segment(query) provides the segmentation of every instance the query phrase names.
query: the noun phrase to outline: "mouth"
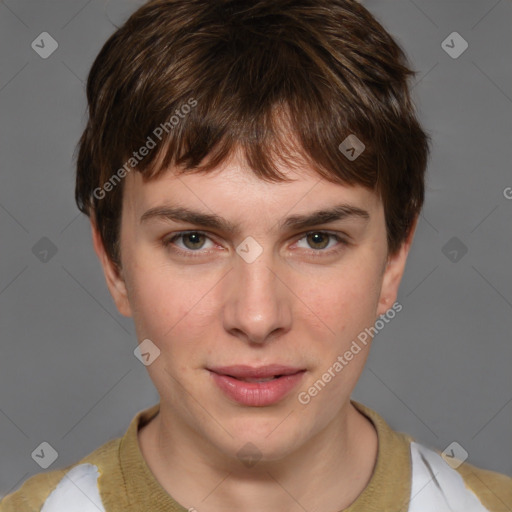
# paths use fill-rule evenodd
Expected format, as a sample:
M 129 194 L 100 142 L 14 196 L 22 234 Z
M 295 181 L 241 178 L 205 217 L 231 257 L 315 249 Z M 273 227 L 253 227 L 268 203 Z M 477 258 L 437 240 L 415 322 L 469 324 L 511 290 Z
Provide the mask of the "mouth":
M 280 401 L 298 386 L 306 369 L 302 368 L 279 365 L 269 365 L 262 367 L 254 367 L 242 365 L 234 366 L 208 368 L 214 382 L 224 395 L 233 401 L 246 406 L 258 407 L 271 405 Z
M 276 365 L 268 365 L 260 367 L 253 367 L 245 365 L 238 365 L 226 367 L 214 367 L 208 368 L 208 370 L 219 375 L 227 376 L 245 382 L 266 382 L 283 377 L 298 374 L 296 373 L 307 371 L 303 368 L 286 366 L 274 364 Z

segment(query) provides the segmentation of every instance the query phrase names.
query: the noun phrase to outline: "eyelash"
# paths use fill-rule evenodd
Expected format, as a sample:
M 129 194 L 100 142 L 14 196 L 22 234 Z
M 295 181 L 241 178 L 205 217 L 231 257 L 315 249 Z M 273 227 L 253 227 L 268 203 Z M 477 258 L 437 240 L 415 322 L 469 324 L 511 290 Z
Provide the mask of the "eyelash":
M 188 250 L 184 250 L 172 245 L 174 241 L 188 234 L 200 234 L 205 236 L 211 240 L 207 233 L 202 231 L 181 231 L 183 232 L 176 233 L 171 237 L 162 240 L 162 244 L 165 248 L 169 248 L 175 253 L 181 256 L 193 258 L 194 257 L 200 257 L 210 252 Z M 309 231 L 296 241 L 299 241 L 311 234 L 317 234 L 326 235 L 335 239 L 343 247 L 327 250 L 321 249 L 308 251 L 312 257 L 321 257 L 327 255 L 331 255 L 340 252 L 342 248 L 349 245 L 349 242 L 337 234 L 327 231 Z

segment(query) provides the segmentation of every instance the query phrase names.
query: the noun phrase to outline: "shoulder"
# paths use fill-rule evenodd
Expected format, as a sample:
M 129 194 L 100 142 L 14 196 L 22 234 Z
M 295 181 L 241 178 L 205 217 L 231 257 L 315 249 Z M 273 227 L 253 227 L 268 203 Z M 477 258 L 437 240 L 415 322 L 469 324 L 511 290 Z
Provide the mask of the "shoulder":
M 488 503 L 491 510 L 510 512 L 512 505 L 512 477 L 496 472 L 476 467 L 470 464 L 463 464 L 458 469 L 461 475 L 469 488 L 473 489 L 476 494 L 481 497 L 483 503 Z
M 455 458 L 453 453 L 444 455 L 413 440 L 410 445 L 412 470 L 411 496 L 409 512 L 416 512 L 425 510 L 425 506 L 433 507 L 438 512 L 450 511 L 473 512 L 509 512 L 512 501 L 512 478 L 503 474 L 478 468 Z
M 64 468 L 37 474 L 26 480 L 18 490 L 4 497 L 0 504 L 0 512 L 72 512 L 76 511 L 85 512 L 104 512 L 100 492 L 99 480 L 101 475 L 106 471 L 112 470 L 117 464 L 117 453 L 120 439 L 112 439 L 79 461 Z

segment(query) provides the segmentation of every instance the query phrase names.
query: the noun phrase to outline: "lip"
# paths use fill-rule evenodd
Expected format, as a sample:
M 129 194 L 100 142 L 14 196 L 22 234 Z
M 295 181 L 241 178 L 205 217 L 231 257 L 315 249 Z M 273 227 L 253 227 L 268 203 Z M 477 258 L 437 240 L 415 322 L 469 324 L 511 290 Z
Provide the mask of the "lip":
M 302 368 L 296 368 L 280 365 L 270 365 L 258 368 L 244 365 L 236 365 L 236 366 L 208 368 L 215 384 L 228 398 L 240 404 L 253 407 L 260 407 L 274 404 L 285 398 L 300 383 L 306 370 Z M 262 379 L 275 376 L 280 377 L 264 382 L 249 382 L 238 380 L 242 378 Z
M 275 364 L 258 367 L 254 367 L 246 365 L 236 365 L 220 367 L 209 367 L 208 370 L 220 375 L 225 375 L 237 378 L 266 378 L 281 375 L 285 376 L 294 374 L 301 371 L 306 370 L 303 368 Z

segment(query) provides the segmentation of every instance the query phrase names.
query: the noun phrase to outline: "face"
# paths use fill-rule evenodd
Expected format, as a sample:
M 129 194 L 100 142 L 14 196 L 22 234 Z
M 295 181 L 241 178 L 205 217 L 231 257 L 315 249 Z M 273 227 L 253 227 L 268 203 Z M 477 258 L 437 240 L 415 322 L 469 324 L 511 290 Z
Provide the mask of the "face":
M 176 429 L 198 439 L 198 443 L 229 458 L 249 442 L 257 447 L 264 459 L 277 460 L 298 449 L 327 429 L 347 408 L 352 390 L 362 372 L 370 342 L 343 364 L 341 372 L 335 362 L 349 350 L 354 340 L 394 304 L 410 241 L 394 256 L 388 258 L 383 204 L 372 190 L 327 182 L 308 169 L 282 169 L 293 182 L 269 183 L 256 178 L 242 163 L 233 158 L 211 173 L 176 176 L 171 172 L 145 184 L 137 172 L 126 176 L 121 227 L 122 270 L 118 274 L 107 258 L 97 232 L 93 229 L 95 247 L 104 267 L 108 285 L 121 314 L 133 317 L 139 342 L 149 338 L 161 353 L 147 368 L 161 399 L 161 415 L 168 413 Z M 177 208 L 210 216 L 223 223 L 203 223 L 203 219 L 177 216 Z M 335 209 L 336 215 L 311 218 L 315 212 Z M 325 384 L 313 392 L 307 392 L 320 379 Z M 266 382 L 273 374 L 288 374 Z

